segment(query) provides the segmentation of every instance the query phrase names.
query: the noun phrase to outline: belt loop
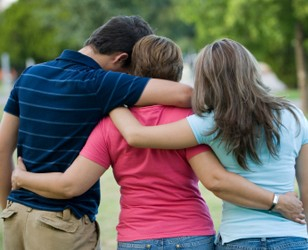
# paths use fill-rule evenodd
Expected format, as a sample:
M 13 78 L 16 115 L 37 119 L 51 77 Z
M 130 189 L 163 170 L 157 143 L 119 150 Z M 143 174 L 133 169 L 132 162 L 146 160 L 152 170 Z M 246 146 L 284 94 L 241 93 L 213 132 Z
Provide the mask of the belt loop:
M 14 203 L 12 201 L 8 200 L 7 201 L 7 208 L 8 208 Z
M 66 209 L 64 210 L 63 211 L 63 219 L 64 221 L 68 221 L 69 220 L 71 216 L 71 212 L 70 209 Z
M 219 232 L 217 236 L 218 238 L 218 240 L 221 244 L 222 242 L 221 234 Z

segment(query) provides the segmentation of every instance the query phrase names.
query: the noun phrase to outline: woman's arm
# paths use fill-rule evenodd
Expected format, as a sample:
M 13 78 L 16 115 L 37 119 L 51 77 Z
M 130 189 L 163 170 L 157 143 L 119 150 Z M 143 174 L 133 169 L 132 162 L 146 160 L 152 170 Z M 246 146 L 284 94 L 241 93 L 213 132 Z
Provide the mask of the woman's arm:
M 308 218 L 308 144 L 306 144 L 302 146 L 299 156 L 297 160 L 296 169 L 296 173 L 298 185 L 299 186 L 300 198 L 302 200 L 304 207 L 304 212 L 307 218 Z
M 131 146 L 144 148 L 148 147 L 152 148 L 169 149 L 181 149 L 189 147 L 198 145 L 198 144 L 192 131 L 187 120 L 183 119 L 179 121 L 167 124 L 154 126 L 142 126 L 136 118 L 132 114 L 127 108 L 120 107 L 115 109 L 111 111 L 109 115 L 113 122 L 127 142 Z
M 105 168 L 94 162 L 82 156 L 78 156 L 69 168 L 63 173 L 59 172 L 45 173 L 35 173 L 27 172 L 21 158 L 18 158 L 18 167 L 13 171 L 12 182 L 13 189 L 24 188 L 48 198 L 61 199 L 66 199 L 81 195 L 91 187 L 100 177 L 106 170 Z
M 217 159 L 212 153 L 206 156 L 204 154 L 191 158 L 191 163 L 195 172 L 205 187 L 212 191 L 214 194 L 223 199 L 239 205 L 251 208 L 268 210 L 272 204 L 274 194 L 261 188 L 238 175 L 229 172 L 225 170 Z M 187 120 L 185 119 L 169 124 L 154 126 L 142 126 L 136 118 L 131 113 L 127 108 L 118 108 L 111 111 L 110 116 L 116 126 L 127 141 L 129 145 L 137 147 L 144 147 L 170 149 L 179 149 L 194 146 L 198 144 Z M 302 203 L 293 195 L 282 195 L 275 209 L 283 215 L 288 218 L 301 223 L 304 223 L 302 211 Z
M 241 206 L 256 209 L 268 210 L 272 205 L 273 198 L 274 194 L 250 182 L 239 175 L 226 171 L 212 151 L 207 151 L 194 156 L 188 161 L 196 175 L 204 186 L 218 197 L 224 200 L 235 204 Z M 301 223 L 305 223 L 304 216 L 302 213 L 302 202 L 294 195 L 290 193 L 281 196 L 278 203 L 273 210 L 280 213 L 285 217 L 291 220 Z

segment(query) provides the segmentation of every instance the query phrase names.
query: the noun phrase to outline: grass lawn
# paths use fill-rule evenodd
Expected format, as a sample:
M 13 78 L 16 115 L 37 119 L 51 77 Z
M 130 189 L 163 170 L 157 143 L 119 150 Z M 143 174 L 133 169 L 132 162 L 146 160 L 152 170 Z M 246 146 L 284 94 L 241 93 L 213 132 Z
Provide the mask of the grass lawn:
M 300 93 L 298 89 L 290 89 L 276 93 L 277 97 L 278 96 L 284 97 L 292 101 L 293 100 L 299 100 L 300 98 Z

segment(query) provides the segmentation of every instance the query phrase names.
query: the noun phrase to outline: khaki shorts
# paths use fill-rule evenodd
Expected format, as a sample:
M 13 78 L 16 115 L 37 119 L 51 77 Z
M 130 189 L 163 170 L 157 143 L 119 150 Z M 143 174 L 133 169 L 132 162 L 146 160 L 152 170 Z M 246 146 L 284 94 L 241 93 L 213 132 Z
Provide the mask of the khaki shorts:
M 4 232 L 4 250 L 93 250 L 100 250 L 99 237 L 99 227 L 97 222 L 91 222 L 87 216 L 78 219 L 67 209 L 61 212 L 53 212 L 35 209 L 13 202 L 9 201 L 7 207 L 2 211 L 1 216 L 3 220 Z

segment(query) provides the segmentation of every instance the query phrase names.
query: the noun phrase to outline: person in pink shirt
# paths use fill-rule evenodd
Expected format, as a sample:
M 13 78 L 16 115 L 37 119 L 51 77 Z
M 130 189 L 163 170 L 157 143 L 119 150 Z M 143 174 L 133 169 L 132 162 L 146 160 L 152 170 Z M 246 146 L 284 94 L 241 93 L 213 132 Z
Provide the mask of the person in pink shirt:
M 121 197 L 120 202 L 121 208 L 117 230 L 118 250 L 143 249 L 159 250 L 184 249 L 198 250 L 205 249 L 214 249 L 214 241 L 215 229 L 206 203 L 202 197 L 198 187 L 198 176 L 206 187 L 213 191 L 217 196 L 243 206 L 247 206 L 267 210 L 271 205 L 273 194 L 254 185 L 238 175 L 226 172 L 209 147 L 205 145 L 179 150 L 141 149 L 129 146 L 112 122 L 109 117 L 102 119 L 92 132 L 80 154 L 68 170 L 64 173 L 35 174 L 26 172 L 20 158 L 19 169 L 14 171 L 12 179 L 14 188 L 25 188 L 44 196 L 52 198 L 64 198 L 73 197 L 84 192 L 95 183 L 106 170 L 111 166 L 116 180 L 120 187 Z M 151 35 L 141 39 L 135 46 L 132 55 L 132 74 L 178 81 L 182 78 L 183 62 L 180 48 L 168 38 Z M 192 110 L 168 106 L 155 105 L 151 106 L 130 108 L 132 112 L 141 123 L 146 126 L 164 124 L 179 120 L 192 114 Z M 301 210 L 301 203 L 293 195 L 283 195 L 275 209 L 290 219 L 297 220 Z M 204 170 L 207 165 L 207 171 Z

